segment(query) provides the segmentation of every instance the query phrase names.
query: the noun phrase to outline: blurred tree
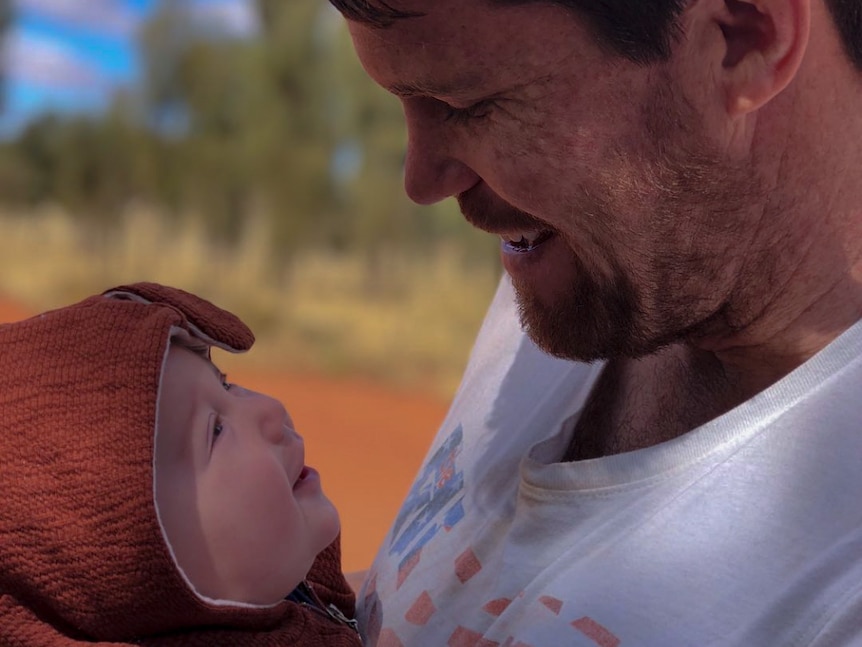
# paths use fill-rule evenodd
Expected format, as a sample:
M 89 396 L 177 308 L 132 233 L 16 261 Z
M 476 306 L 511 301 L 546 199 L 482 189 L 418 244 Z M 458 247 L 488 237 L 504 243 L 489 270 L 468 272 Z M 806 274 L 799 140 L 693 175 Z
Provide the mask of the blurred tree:
M 6 37 L 13 20 L 13 7 L 12 0 L 0 0 L 0 113 L 5 109 L 5 96 L 6 74 L 5 66 L 6 60 Z
M 64 125 L 57 116 L 45 115 L 31 122 L 20 135 L 13 149 L 20 161 L 20 165 L 30 170 L 30 178 L 25 193 L 26 198 L 33 204 L 49 200 L 56 196 L 56 183 L 59 154 L 58 146 L 60 133 Z
M 327 75 L 327 43 L 320 39 L 320 19 L 327 6 L 316 0 L 296 0 L 289 2 L 274 0 L 257 0 L 261 28 L 259 74 L 265 91 L 258 120 L 260 127 L 254 149 L 267 211 L 273 215 L 274 242 L 285 256 L 305 245 L 331 244 L 337 227 L 330 161 L 335 145 L 326 103 L 327 89 L 331 82 Z
M 323 116 L 315 104 L 316 93 L 309 85 L 314 56 L 307 39 L 308 23 L 320 3 L 304 0 L 282 4 L 281 18 L 266 21 L 260 39 L 215 38 L 196 22 L 189 2 L 163 2 L 142 33 L 141 49 L 146 70 L 144 96 L 150 120 L 162 132 L 180 137 L 183 183 L 181 200 L 187 209 L 204 214 L 214 235 L 228 241 L 236 239 L 247 216 L 254 210 L 273 217 L 275 243 L 280 249 L 300 243 L 312 228 L 308 215 L 324 207 L 329 195 L 326 143 L 321 125 Z
M 190 45 L 189 41 L 192 31 L 190 6 L 188 0 L 162 0 L 155 9 L 153 15 L 139 32 L 138 48 L 144 62 L 142 95 L 148 116 L 152 125 L 161 131 L 174 132 L 180 129 L 184 115 L 184 95 L 179 70 L 179 66 Z
M 267 219 L 279 264 L 290 265 L 298 250 L 326 248 L 364 254 L 373 272 L 367 289 L 378 291 L 398 284 L 398 272 L 389 264 L 394 255 L 434 255 L 441 245 L 463 249 L 463 256 L 481 263 L 497 257 L 496 242 L 466 226 L 453 200 L 431 208 L 419 208 L 407 199 L 402 188 L 405 130 L 399 102 L 373 84 L 359 66 L 341 16 L 320 0 L 254 0 L 260 16 L 260 33 L 234 39 L 197 20 L 194 0 L 161 0 L 138 37 L 143 69 L 141 87 L 117 94 L 109 110 L 90 119 L 43 117 L 28 126 L 12 144 L 0 146 L 0 195 L 6 202 L 58 201 L 87 222 L 109 229 L 131 198 L 159 206 L 169 217 L 192 216 L 205 219 L 206 228 L 217 241 L 234 244 L 250 217 Z
M 174 152 L 170 165 L 177 180 L 172 188 L 162 184 L 161 189 L 172 195 L 169 201 L 176 201 L 180 211 L 204 213 L 213 235 L 218 238 L 230 238 L 236 234 L 241 218 L 243 180 L 234 172 L 235 162 L 233 145 L 240 127 L 236 104 L 241 102 L 242 92 L 236 85 L 238 70 L 232 51 L 222 43 L 210 43 L 195 20 L 192 3 L 185 0 L 162 0 L 140 33 L 139 44 L 144 70 L 142 97 L 146 121 L 153 126 L 158 136 L 174 145 L 166 146 Z

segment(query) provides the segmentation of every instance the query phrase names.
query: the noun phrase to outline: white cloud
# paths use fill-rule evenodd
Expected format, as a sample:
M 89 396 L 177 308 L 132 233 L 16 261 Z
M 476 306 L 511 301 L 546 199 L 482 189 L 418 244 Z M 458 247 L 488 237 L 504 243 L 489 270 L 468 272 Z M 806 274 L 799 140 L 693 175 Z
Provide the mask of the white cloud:
M 8 39 L 3 67 L 10 80 L 46 87 L 73 89 L 100 89 L 105 87 L 107 80 L 101 72 L 86 60 L 80 57 L 74 50 L 58 41 L 20 32 L 13 32 Z
M 16 11 L 35 14 L 73 26 L 96 32 L 125 37 L 132 35 L 138 26 L 139 19 L 122 0 L 12 0 Z
M 210 0 L 203 2 L 198 2 L 195 6 L 196 17 L 208 26 L 220 32 L 233 36 L 242 37 L 254 35 L 259 30 L 258 18 L 250 0 Z

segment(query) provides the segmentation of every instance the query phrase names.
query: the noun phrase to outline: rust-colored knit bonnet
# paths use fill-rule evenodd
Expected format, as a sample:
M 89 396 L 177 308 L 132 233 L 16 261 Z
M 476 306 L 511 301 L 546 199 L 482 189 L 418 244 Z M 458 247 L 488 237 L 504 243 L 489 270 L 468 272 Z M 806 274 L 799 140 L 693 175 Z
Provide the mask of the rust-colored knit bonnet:
M 286 601 L 271 607 L 207 603 L 189 588 L 172 559 L 157 518 L 153 493 L 154 438 L 158 391 L 171 337 L 183 336 L 198 343 L 205 354 L 212 345 L 238 353 L 252 347 L 254 335 L 237 317 L 187 292 L 154 284 L 143 283 L 117 288 L 74 305 L 16 323 L 0 325 L 0 625 L 0 645 L 62 647 L 88 643 L 168 645 L 356 645 L 355 639 L 327 620 Z M 352 614 L 352 601 L 338 569 L 338 547 L 334 545 L 320 556 L 310 576 L 320 594 Z

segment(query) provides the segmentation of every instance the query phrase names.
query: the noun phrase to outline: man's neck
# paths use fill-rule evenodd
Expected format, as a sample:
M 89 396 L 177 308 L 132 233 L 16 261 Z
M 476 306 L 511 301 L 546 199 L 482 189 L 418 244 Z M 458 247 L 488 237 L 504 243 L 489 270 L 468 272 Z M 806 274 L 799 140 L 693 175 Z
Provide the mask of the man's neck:
M 800 268 L 793 274 L 787 287 L 763 305 L 761 313 L 748 319 L 745 326 L 712 337 L 691 341 L 692 347 L 715 358 L 727 380 L 744 399 L 752 397 L 787 375 L 819 352 L 862 317 L 862 259 L 853 261 L 841 253 L 836 258 L 823 258 L 819 268 Z M 833 273 L 827 274 L 829 264 Z
M 852 272 L 785 325 L 766 334 L 767 327 L 744 331 L 734 337 L 728 336 L 719 350 L 714 351 L 683 344 L 671 346 L 647 357 L 636 360 L 613 360 L 608 363 L 593 391 L 579 420 L 565 460 L 593 458 L 644 448 L 675 438 L 727 412 L 771 386 L 816 354 L 862 317 L 862 288 Z M 762 343 L 750 343 L 758 337 Z
M 729 378 L 715 356 L 676 345 L 643 359 L 610 361 L 595 386 L 579 419 L 564 460 L 569 461 L 595 458 L 640 449 L 673 439 L 723 414 L 743 402 L 747 398 Z

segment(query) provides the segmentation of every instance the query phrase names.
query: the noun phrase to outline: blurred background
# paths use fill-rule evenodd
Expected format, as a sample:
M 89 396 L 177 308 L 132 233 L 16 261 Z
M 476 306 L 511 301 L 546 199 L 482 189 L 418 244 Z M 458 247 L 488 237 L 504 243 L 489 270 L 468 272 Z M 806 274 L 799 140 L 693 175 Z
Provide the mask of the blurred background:
M 430 208 L 412 205 L 401 190 L 405 135 L 399 103 L 367 80 L 354 55 L 342 18 L 323 0 L 0 0 L 0 101 L 0 322 L 65 304 L 125 281 L 154 280 L 191 290 L 239 314 L 255 331 L 259 343 L 242 359 L 219 358 L 238 380 L 282 398 L 306 438 L 310 463 L 320 467 L 326 488 L 343 513 L 346 569 L 365 568 L 389 524 L 456 387 L 473 339 L 500 274 L 497 241 L 466 226 L 453 200 Z

